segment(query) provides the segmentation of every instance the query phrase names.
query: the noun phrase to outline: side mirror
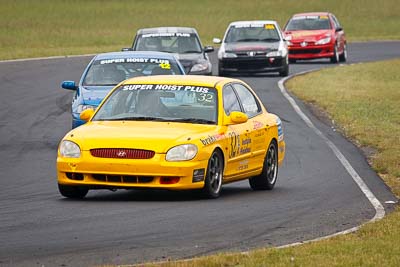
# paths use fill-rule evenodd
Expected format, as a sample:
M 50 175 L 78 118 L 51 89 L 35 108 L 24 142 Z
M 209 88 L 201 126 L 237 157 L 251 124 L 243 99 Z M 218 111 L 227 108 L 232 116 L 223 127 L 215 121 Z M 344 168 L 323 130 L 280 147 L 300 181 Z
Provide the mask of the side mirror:
M 221 44 L 221 39 L 217 38 L 213 38 L 213 43 L 216 44 Z
M 231 123 L 234 124 L 239 124 L 244 123 L 248 121 L 248 117 L 245 113 L 237 111 L 234 111 L 230 113 L 229 118 Z
M 94 110 L 90 108 L 88 109 L 87 109 L 81 112 L 80 115 L 80 119 L 81 119 L 87 122 L 88 121 L 90 120 L 94 113 Z
M 78 86 L 77 87 L 74 81 L 63 81 L 61 85 L 62 88 L 70 90 L 77 90 Z
M 133 48 L 131 47 L 127 48 L 123 48 L 120 50 L 124 52 L 129 51 L 133 51 Z
M 204 52 L 208 53 L 209 52 L 213 52 L 214 51 L 214 47 L 212 46 L 205 46 L 204 48 Z
M 343 30 L 343 28 L 342 27 L 338 27 L 338 29 L 337 27 L 335 31 L 338 32 Z

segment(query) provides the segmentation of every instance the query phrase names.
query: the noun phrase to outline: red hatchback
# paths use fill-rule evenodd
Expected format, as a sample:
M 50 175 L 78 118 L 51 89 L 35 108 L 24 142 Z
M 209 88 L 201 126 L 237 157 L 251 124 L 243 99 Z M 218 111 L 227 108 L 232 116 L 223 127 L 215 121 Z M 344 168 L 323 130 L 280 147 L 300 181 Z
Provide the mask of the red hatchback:
M 285 38 L 288 42 L 289 54 L 289 58 L 290 62 L 294 62 L 298 60 L 324 58 L 330 58 L 332 63 L 343 62 L 347 61 L 347 54 L 346 39 L 344 31 L 336 17 L 332 14 L 327 12 L 317 12 L 315 13 L 307 13 L 295 14 L 286 24 L 284 30 Z

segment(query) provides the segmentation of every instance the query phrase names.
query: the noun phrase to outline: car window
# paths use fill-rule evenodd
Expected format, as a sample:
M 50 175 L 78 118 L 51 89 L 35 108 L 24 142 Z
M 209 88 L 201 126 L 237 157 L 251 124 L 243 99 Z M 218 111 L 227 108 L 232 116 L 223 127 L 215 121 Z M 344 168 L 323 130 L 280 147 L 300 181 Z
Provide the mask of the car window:
M 127 84 L 121 86 L 117 89 L 105 100 L 104 104 L 100 107 L 93 120 L 141 120 L 144 118 L 165 121 L 171 121 L 192 123 L 213 124 L 217 124 L 217 92 L 215 88 L 189 85 L 159 84 Z
M 261 112 L 261 107 L 259 103 L 252 93 L 248 90 L 248 88 L 241 84 L 237 83 L 236 83 L 232 85 L 236 91 L 244 110 L 244 111 L 249 118 L 253 117 L 256 115 Z
M 233 111 L 242 111 L 236 94 L 233 89 L 230 85 L 228 85 L 224 87 L 223 92 L 223 98 L 224 110 L 227 115 L 231 115 L 229 114 Z
M 327 15 L 319 16 L 296 16 L 291 19 L 288 23 L 285 30 L 287 31 L 306 30 L 316 30 L 331 29 L 331 26 L 329 18 Z
M 84 78 L 83 83 L 84 86 L 88 86 L 115 85 L 126 79 L 134 77 L 152 75 L 176 75 L 183 74 L 178 66 L 177 62 L 165 59 L 151 58 L 120 58 L 114 59 L 95 60 L 89 68 Z
M 336 29 L 341 27 L 339 22 L 335 16 L 333 15 L 331 15 Z
M 202 53 L 202 48 L 199 39 L 196 34 L 182 33 L 155 33 L 151 34 L 146 34 L 138 35 L 135 42 L 134 46 L 134 50 L 139 51 L 159 51 L 173 53 Z
M 227 34 L 224 43 L 240 42 L 259 42 L 278 41 L 280 40 L 280 36 L 274 24 L 252 23 L 254 24 L 240 24 L 231 26 Z

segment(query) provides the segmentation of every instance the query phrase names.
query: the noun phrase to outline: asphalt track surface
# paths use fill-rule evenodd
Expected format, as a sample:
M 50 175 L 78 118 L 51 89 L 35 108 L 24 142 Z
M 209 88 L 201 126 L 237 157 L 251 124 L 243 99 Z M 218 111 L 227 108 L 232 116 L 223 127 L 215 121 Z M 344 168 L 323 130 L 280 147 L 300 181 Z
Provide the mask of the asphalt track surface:
M 277 85 L 280 78 L 274 74 L 240 77 L 254 88 L 270 112 L 278 114 L 283 121 L 287 150 L 285 162 L 279 173 L 277 184 L 273 191 L 252 191 L 246 181 L 225 185 L 220 198 L 215 200 L 199 199 L 189 192 L 147 191 L 140 190 L 90 191 L 86 199 L 75 201 L 61 197 L 57 190 L 55 161 L 58 142 L 71 127 L 70 108 L 72 93 L 59 87 L 62 80 L 78 80 L 90 57 L 73 57 L 19 62 L 0 62 L 0 261 L 0 266 L 80 266 L 114 264 L 129 264 L 170 259 L 179 259 L 225 251 L 241 251 L 259 247 L 284 245 L 324 236 L 353 227 L 368 221 L 375 216 L 375 210 L 324 141 L 304 123 L 280 91 Z M 384 206 L 387 212 L 393 209 L 393 204 L 385 204 L 386 201 L 397 201 L 388 188 L 370 168 L 360 150 L 340 135 L 332 126 L 316 117 L 298 100 L 299 105 L 320 131 L 336 145 Z M 348 63 L 382 60 L 400 57 L 400 42 L 350 43 Z M 290 66 L 290 74 L 308 70 L 335 66 L 326 60 L 296 63 Z M 215 52 L 212 57 L 215 64 Z

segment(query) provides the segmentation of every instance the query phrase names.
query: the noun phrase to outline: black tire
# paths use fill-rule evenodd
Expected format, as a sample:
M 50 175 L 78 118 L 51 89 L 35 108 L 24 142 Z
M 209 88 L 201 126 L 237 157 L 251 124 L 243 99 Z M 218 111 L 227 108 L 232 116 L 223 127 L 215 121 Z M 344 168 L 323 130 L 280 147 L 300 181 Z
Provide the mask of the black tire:
M 266 156 L 264 160 L 262 172 L 260 175 L 253 177 L 249 179 L 249 184 L 253 190 L 271 190 L 273 189 L 277 179 L 278 169 L 278 155 L 277 144 L 273 139 L 270 144 L 267 151 Z
M 83 199 L 87 194 L 89 190 L 85 187 L 75 186 L 70 186 L 58 184 L 58 188 L 61 195 L 68 198 L 77 199 Z
M 202 192 L 203 196 L 210 199 L 218 198 L 219 197 L 222 186 L 223 172 L 223 165 L 224 167 L 223 157 L 219 151 L 215 150 L 212 154 L 208 162 L 208 165 L 206 174 L 204 188 L 203 186 Z
M 334 47 L 334 54 L 330 59 L 331 63 L 338 63 L 339 61 L 339 56 L 337 46 L 336 44 Z
M 286 64 L 283 70 L 279 72 L 279 74 L 281 77 L 285 77 L 289 75 L 289 66 L 290 65 Z
M 347 60 L 347 44 L 345 43 L 343 48 L 343 52 L 339 57 L 339 61 L 342 62 L 346 62 Z
M 289 59 L 289 63 L 296 63 L 297 60 L 295 59 Z

